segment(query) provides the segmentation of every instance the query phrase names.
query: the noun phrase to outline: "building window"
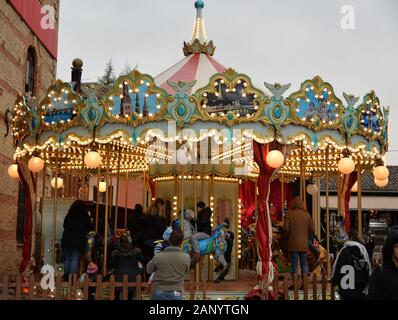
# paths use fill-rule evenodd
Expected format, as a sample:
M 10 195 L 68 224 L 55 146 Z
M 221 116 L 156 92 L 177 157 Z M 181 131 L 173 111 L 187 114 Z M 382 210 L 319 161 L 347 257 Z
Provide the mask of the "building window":
M 35 90 L 35 86 L 36 66 L 36 56 L 35 51 L 33 47 L 28 48 L 27 57 L 26 67 L 25 82 L 25 93 L 29 93 L 34 96 Z

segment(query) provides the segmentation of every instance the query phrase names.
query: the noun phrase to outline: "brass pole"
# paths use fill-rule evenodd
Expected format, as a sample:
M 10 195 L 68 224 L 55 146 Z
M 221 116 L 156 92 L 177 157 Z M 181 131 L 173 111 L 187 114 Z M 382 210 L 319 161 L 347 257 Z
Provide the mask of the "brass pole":
M 110 154 L 109 145 L 107 148 L 107 157 L 106 178 L 106 186 L 107 184 L 106 193 L 105 213 L 104 226 L 104 251 L 103 270 L 103 274 L 105 277 L 107 266 L 107 261 L 108 231 L 108 213 L 109 207 L 108 209 L 109 199 L 109 187 L 110 189 L 109 180 L 109 176 L 110 158 Z
M 284 175 L 282 172 L 281 177 L 281 209 L 282 223 L 284 223 L 284 201 L 285 203 L 284 194 Z
M 55 186 L 53 202 L 53 218 L 52 243 L 52 257 L 51 262 L 54 267 L 55 265 L 55 252 L 56 234 L 57 230 L 56 226 L 57 218 L 56 220 L 57 212 L 57 205 L 58 187 L 58 183 L 59 163 L 59 152 L 57 148 L 56 155 L 56 165 L 55 178 L 56 176 L 55 182 Z
M 98 232 L 98 225 L 99 207 L 99 194 L 100 194 L 99 190 L 101 175 L 101 166 L 98 167 L 97 180 L 97 187 L 96 204 L 96 217 L 95 230 L 97 234 Z
M 118 226 L 118 204 L 119 196 L 120 178 L 120 170 L 121 154 L 121 150 L 119 149 L 118 157 L 117 172 L 116 192 L 116 199 L 115 218 L 115 234 Z
M 358 211 L 357 209 L 358 215 L 358 237 L 361 238 L 362 238 L 363 233 L 362 222 L 362 191 L 361 193 L 362 185 L 361 166 L 358 159 L 357 174 L 357 185 L 358 189 L 357 194 L 357 203 Z
M 301 142 L 301 154 L 300 169 L 301 183 L 300 181 L 301 192 L 300 190 L 301 198 L 304 203 L 304 209 L 307 210 L 306 197 L 305 177 L 304 164 L 304 150 L 303 139 Z
M 127 170 L 126 174 L 126 178 L 125 193 L 125 220 L 124 224 L 126 230 L 127 228 L 128 210 L 128 197 L 129 177 L 129 173 Z
M 84 195 L 85 177 L 85 173 L 86 173 L 84 161 L 85 153 L 86 150 L 84 146 L 83 148 L 82 153 L 82 160 L 81 177 L 81 200 L 85 200 Z
M 204 168 L 204 164 L 200 165 L 202 166 L 201 175 L 201 200 L 204 201 L 204 188 L 205 190 L 204 185 L 205 181 Z
M 142 204 L 144 208 L 146 207 L 145 202 L 146 185 L 146 172 L 144 169 L 143 176 L 143 184 L 142 199 Z
M 327 252 L 327 274 L 329 275 L 330 255 L 330 228 L 329 207 L 329 159 L 329 146 L 327 146 L 326 149 L 326 162 L 325 160 L 326 166 L 326 175 L 325 179 L 326 179 L 325 185 L 326 191 L 326 222 Z
M 183 166 L 181 166 L 181 192 L 180 190 L 181 198 L 181 212 L 180 216 L 181 222 L 181 229 L 184 233 L 184 179 L 183 170 Z
M 196 166 L 197 165 L 193 164 L 193 187 L 194 203 L 194 207 L 195 217 L 197 218 L 198 213 L 197 210 L 197 181 L 196 170 Z M 198 283 L 200 280 L 200 264 L 198 263 L 196 263 L 195 268 L 195 283 Z M 196 226 L 196 232 L 197 230 L 197 224 Z
M 40 224 L 41 236 L 41 257 L 42 261 L 44 257 L 44 234 L 43 229 L 44 223 L 43 225 L 44 213 L 44 202 L 45 194 L 46 174 L 46 170 L 47 168 L 46 159 L 44 156 L 44 166 L 43 170 L 42 187 L 42 191 L 41 210 L 41 220 Z

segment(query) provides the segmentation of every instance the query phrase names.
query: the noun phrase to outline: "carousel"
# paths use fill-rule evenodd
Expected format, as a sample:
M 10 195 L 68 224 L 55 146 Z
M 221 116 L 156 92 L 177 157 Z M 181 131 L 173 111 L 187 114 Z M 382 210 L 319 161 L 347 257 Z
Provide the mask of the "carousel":
M 213 210 L 212 221 L 214 229 L 228 219 L 228 230 L 235 235 L 226 280 L 239 281 L 240 268 L 256 269 L 259 278 L 265 283 L 272 281 L 274 270 L 289 272 L 278 258 L 282 254 L 275 241 L 293 195 L 299 195 L 315 221 L 317 238 L 325 238 L 325 268 L 330 270 L 330 217 L 328 205 L 328 184 L 333 178 L 339 186 L 339 215 L 343 217 L 346 230 L 350 229 L 348 205 L 351 191 L 358 195 L 358 233 L 362 234 L 361 213 L 361 177 L 364 171 L 373 170 L 376 185 L 382 188 L 388 184 L 388 172 L 384 156 L 388 148 L 388 108 L 383 108 L 375 92 L 371 91 L 362 98 L 344 92 L 342 100 L 336 96 L 332 85 L 317 76 L 305 81 L 288 95 L 291 85 L 265 82 L 265 88 L 256 87 L 248 75 L 223 66 L 213 58 L 216 50 L 215 44 L 207 38 L 203 16 L 204 2 L 199 0 L 194 3 L 197 13 L 191 40 L 183 44 L 184 58 L 156 77 L 134 70 L 120 77 L 111 85 L 81 82 L 83 62 L 78 58 L 73 61 L 71 82 L 58 81 L 48 89 L 48 94 L 41 102 L 30 96 L 19 96 L 13 112 L 13 130 L 15 150 L 15 163 L 9 167 L 9 176 L 21 180 L 31 201 L 25 222 L 40 235 L 40 258 L 44 264 L 57 265 L 56 253 L 63 231 L 62 223 L 69 207 L 77 198 L 90 202 L 95 231 L 103 237 L 114 236 L 127 229 L 127 219 L 136 203 L 147 207 L 157 198 L 169 200 L 172 205 L 172 219 L 184 219 L 185 209 L 192 209 L 196 215 L 196 202 L 203 201 Z M 226 249 L 219 240 L 213 249 L 208 251 L 197 276 L 213 280 L 218 276 L 213 270 L 217 263 L 221 263 Z M 32 242 L 25 242 L 22 271 L 28 266 L 34 251 Z M 320 180 L 326 180 L 326 208 L 320 209 Z M 108 240 L 103 243 L 102 273 L 107 273 Z M 40 207 L 34 200 L 40 198 Z

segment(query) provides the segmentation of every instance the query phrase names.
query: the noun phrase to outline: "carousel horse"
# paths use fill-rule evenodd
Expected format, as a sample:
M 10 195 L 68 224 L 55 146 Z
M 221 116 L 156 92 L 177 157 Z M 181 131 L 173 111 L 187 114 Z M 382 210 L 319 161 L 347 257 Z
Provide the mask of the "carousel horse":
M 230 266 L 226 260 L 225 255 L 227 248 L 227 243 L 226 239 L 228 236 L 228 232 L 223 230 L 224 227 L 229 227 L 225 222 L 214 229 L 210 238 L 202 240 L 199 240 L 200 257 L 212 254 L 218 264 L 216 271 L 224 275 Z M 191 241 L 186 235 L 182 245 L 183 251 L 191 256 L 191 265 L 193 265 L 200 261 L 200 259 L 193 259 L 193 253 Z M 173 224 L 173 229 L 180 229 L 180 219 L 176 219 Z M 184 227 L 190 225 L 189 221 L 185 214 L 184 215 L 185 219 L 184 223 Z

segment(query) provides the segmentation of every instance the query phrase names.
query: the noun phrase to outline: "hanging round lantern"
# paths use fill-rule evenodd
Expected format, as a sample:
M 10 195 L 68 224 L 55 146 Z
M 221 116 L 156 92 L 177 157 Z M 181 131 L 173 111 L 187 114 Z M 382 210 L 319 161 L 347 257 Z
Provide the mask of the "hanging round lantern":
M 384 180 L 380 180 L 375 178 L 374 180 L 374 184 L 375 183 L 377 187 L 382 188 L 386 187 L 387 186 L 389 182 L 388 178 Z
M 8 167 L 8 174 L 11 178 L 18 179 L 19 179 L 18 169 L 18 165 L 17 164 L 13 164 Z
M 107 185 L 105 181 L 100 181 L 99 184 L 99 192 L 102 193 L 106 192 L 107 189 Z
M 341 173 L 347 175 L 347 174 L 351 174 L 355 169 L 355 164 L 353 160 L 349 157 L 345 157 L 341 159 L 338 164 L 338 168 Z
M 52 188 L 56 189 L 54 188 L 58 187 L 56 188 L 58 189 L 62 188 L 63 184 L 63 179 L 59 177 L 58 178 L 54 177 L 51 181 L 50 183 L 51 183 Z
M 266 158 L 266 161 L 269 166 L 276 169 L 280 167 L 284 164 L 284 157 L 283 153 L 278 150 L 273 150 L 269 152 Z
M 308 194 L 312 195 L 312 196 L 316 194 L 318 192 L 318 188 L 316 184 L 309 184 L 306 189 Z
M 44 167 L 44 160 L 39 157 L 32 157 L 28 162 L 28 167 L 30 171 L 34 173 L 38 173 L 42 171 Z
M 98 152 L 96 151 L 90 151 L 85 155 L 84 160 L 85 165 L 89 168 L 94 169 L 98 168 L 101 164 L 102 160 L 102 158 Z
M 358 184 L 356 181 L 355 183 L 351 189 L 351 192 L 358 192 Z
M 375 179 L 380 180 L 384 180 L 388 179 L 389 175 L 389 171 L 387 167 L 383 165 L 378 165 L 380 166 L 376 166 L 373 171 L 373 176 L 374 174 Z

